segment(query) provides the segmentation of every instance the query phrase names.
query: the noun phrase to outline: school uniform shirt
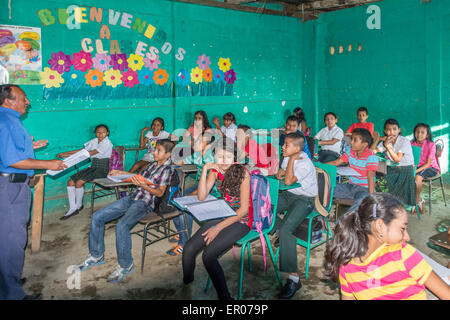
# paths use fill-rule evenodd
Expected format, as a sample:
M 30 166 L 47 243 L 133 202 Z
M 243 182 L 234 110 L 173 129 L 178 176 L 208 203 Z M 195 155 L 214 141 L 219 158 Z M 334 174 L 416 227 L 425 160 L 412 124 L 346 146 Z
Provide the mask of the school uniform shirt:
M 378 158 L 374 154 L 371 149 L 367 148 L 363 152 L 359 158 L 357 152 L 350 149 L 346 150 L 340 159 L 346 163 L 349 163 L 350 168 L 351 168 L 358 172 L 359 176 L 349 176 L 349 182 L 354 184 L 368 188 L 368 180 L 367 175 L 368 171 L 376 171 L 378 168 Z M 374 179 L 375 182 L 375 176 Z
M 166 186 L 170 185 L 172 173 L 171 160 L 169 158 L 166 162 L 161 165 L 158 165 L 158 162 L 154 161 L 147 166 L 141 174 L 145 178 L 153 184 L 157 186 Z M 146 190 L 140 187 L 136 187 L 138 188 L 129 196 L 134 200 L 141 200 L 145 202 L 154 208 L 156 196 L 152 195 Z
M 431 167 L 436 169 L 438 174 L 440 170 L 439 165 L 437 161 L 436 154 L 436 144 L 433 142 L 426 140 L 425 140 L 422 145 L 423 146 L 420 146 L 418 142 L 411 142 L 411 145 L 421 147 L 421 151 L 420 161 L 418 166 L 420 167 L 424 165 L 427 161 L 427 160 L 431 158 L 432 159 L 431 163 Z
M 307 141 L 305 135 L 300 131 L 302 130 L 297 130 L 298 133 L 302 134 L 305 138 L 305 145 L 303 149 L 303 152 L 305 152 L 311 160 L 312 156 L 309 150 Z M 281 134 L 280 136 L 280 140 L 279 140 L 281 148 L 283 146 L 286 138 L 286 134 Z
M 23 125 L 20 119 L 20 112 L 0 106 L 0 139 L 1 143 L 0 152 L 0 172 L 7 173 L 24 173 L 31 177 L 34 173 L 34 170 L 18 169 L 10 166 L 16 163 L 28 159 L 35 159 L 32 140 L 31 137 Z
M 145 136 L 148 139 L 147 144 L 147 148 L 148 148 L 147 152 L 144 156 L 144 160 L 149 162 L 153 161 L 153 156 L 156 146 L 156 142 L 161 139 L 166 139 L 170 137 L 170 133 L 166 131 L 162 130 L 161 130 L 157 136 L 154 136 L 152 131 L 147 132 Z
M 346 132 L 350 132 L 351 133 L 354 129 L 359 128 L 368 129 L 371 134 L 373 137 L 374 128 L 374 124 L 369 122 L 362 123 L 358 122 L 356 122 L 349 127 Z
M 431 266 L 427 263 L 419 252 L 409 244 L 393 244 L 395 245 L 384 244 L 375 250 L 363 263 L 358 263 L 354 258 L 347 264 L 340 267 L 339 274 L 339 280 L 341 287 L 341 294 L 347 296 L 353 296 L 359 300 L 426 300 L 425 284 L 432 271 Z
M 396 140 L 395 144 L 393 146 L 389 143 L 392 148 L 393 148 L 394 152 L 398 154 L 400 152 L 404 153 L 402 158 L 398 164 L 400 166 L 407 166 L 414 165 L 414 159 L 411 145 L 410 141 L 406 138 L 400 135 L 399 135 Z M 377 147 L 380 151 L 385 153 L 386 157 L 390 160 L 393 161 L 393 160 L 386 148 L 384 146 L 383 142 L 380 142 Z
M 105 137 L 99 144 L 98 139 L 99 138 L 95 138 L 91 140 L 84 144 L 84 149 L 88 150 L 86 151 L 91 151 L 96 150 L 99 152 L 91 157 L 91 158 L 102 159 L 107 158 L 108 160 L 111 156 L 113 148 L 113 144 L 110 141 L 108 137 Z
M 287 190 L 287 191 L 297 195 L 302 195 L 308 197 L 314 197 L 318 195 L 318 188 L 315 168 L 312 162 L 307 155 L 303 151 L 300 154 L 301 159 L 295 160 L 293 168 L 294 174 L 297 179 L 297 182 L 301 184 L 301 187 L 296 188 Z M 284 170 L 286 170 L 290 157 L 284 157 L 281 167 Z
M 236 132 L 238 128 L 237 128 L 236 124 L 232 123 L 229 127 L 222 126 L 221 129 L 222 133 L 227 137 L 233 140 L 234 142 L 236 139 Z
M 315 138 L 326 141 L 328 140 L 339 139 L 339 141 L 332 145 L 322 145 L 321 148 L 323 150 L 327 150 L 335 152 L 339 154 L 341 149 L 341 143 L 343 136 L 344 138 L 344 131 L 336 125 L 330 130 L 327 126 L 322 129 L 316 134 Z

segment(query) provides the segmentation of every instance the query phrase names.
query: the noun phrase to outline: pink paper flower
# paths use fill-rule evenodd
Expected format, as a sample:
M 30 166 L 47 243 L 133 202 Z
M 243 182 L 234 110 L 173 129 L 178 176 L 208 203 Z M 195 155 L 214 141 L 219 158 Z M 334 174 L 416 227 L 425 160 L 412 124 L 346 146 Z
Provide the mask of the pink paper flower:
M 104 53 L 102 54 L 97 53 L 93 59 L 92 58 L 94 68 L 95 68 L 100 71 L 103 72 L 109 69 L 111 58 L 110 56 Z
M 131 69 L 126 70 L 128 71 L 122 73 L 122 77 L 121 80 L 123 81 L 124 85 L 124 86 L 132 88 L 135 84 L 139 84 L 139 80 L 138 77 L 137 72 Z
M 145 67 L 149 69 L 150 70 L 158 69 L 159 68 L 159 64 L 161 64 L 161 62 L 159 58 L 159 56 L 158 54 L 154 60 L 148 58 L 144 58 L 143 60 L 145 64 Z
M 209 57 L 204 54 L 203 55 L 198 57 L 197 63 L 200 69 L 204 70 L 209 68 L 211 64 L 210 59 Z
M 79 70 L 83 72 L 86 72 L 87 70 L 92 68 L 93 63 L 92 58 L 90 53 L 87 53 L 82 50 L 80 52 L 76 53 L 73 54 L 73 58 L 71 61 L 74 66 L 75 70 Z
M 228 70 L 230 71 L 225 72 L 225 81 L 229 84 L 233 84 L 236 80 L 236 74 L 234 70 L 232 69 Z
M 115 54 L 111 55 L 110 65 L 114 68 L 112 69 L 123 71 L 128 68 L 128 66 L 127 57 L 125 53 L 121 54 Z
M 51 65 L 50 69 L 53 70 L 57 71 L 58 73 L 62 74 L 65 72 L 69 72 L 72 64 L 70 55 L 67 55 L 60 51 L 57 53 L 52 53 L 52 58 L 47 62 Z

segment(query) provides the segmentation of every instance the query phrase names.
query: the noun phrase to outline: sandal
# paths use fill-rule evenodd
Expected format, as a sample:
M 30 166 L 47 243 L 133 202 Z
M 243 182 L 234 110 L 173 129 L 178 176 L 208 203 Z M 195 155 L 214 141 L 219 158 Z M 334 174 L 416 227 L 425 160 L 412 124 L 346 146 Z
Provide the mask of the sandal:
M 172 249 L 168 250 L 166 253 L 171 256 L 177 256 L 182 255 L 183 251 L 183 247 L 182 246 L 177 244 L 172 247 Z
M 179 236 L 178 234 L 168 239 L 169 242 L 172 243 L 177 243 L 179 240 Z
M 419 208 L 419 212 L 422 216 L 425 212 L 425 201 L 426 200 L 422 199 L 418 202 L 420 203 L 417 203 L 417 207 Z

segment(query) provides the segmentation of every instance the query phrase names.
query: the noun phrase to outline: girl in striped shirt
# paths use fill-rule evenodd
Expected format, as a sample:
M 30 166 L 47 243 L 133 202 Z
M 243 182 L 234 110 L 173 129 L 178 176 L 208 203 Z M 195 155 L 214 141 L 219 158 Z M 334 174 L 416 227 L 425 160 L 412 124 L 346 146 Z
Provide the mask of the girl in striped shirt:
M 336 228 L 334 237 L 325 253 L 325 258 L 327 262 L 327 274 L 335 281 L 339 281 L 341 288 L 342 300 L 409 300 L 426 299 L 425 286 L 441 299 L 450 299 L 450 288 L 432 269 L 417 250 L 406 243 L 410 238 L 406 229 L 407 227 L 408 216 L 400 201 L 391 195 L 382 193 L 374 193 L 363 200 L 357 211 L 350 212 L 342 218 Z

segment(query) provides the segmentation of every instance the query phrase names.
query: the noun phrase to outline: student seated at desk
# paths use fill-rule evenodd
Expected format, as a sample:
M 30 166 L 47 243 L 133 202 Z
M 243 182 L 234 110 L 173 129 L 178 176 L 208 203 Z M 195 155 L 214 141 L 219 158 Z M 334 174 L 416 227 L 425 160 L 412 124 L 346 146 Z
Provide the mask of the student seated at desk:
M 251 130 L 249 126 L 240 124 L 236 133 L 236 144 L 238 149 L 239 159 L 238 158 L 239 163 L 246 163 L 250 167 L 256 167 L 265 175 L 274 175 L 278 167 L 278 161 L 277 150 L 272 144 L 268 143 L 262 146 L 257 141 L 253 139 Z M 269 147 L 271 151 L 270 156 L 268 154 Z
M 318 140 L 318 145 L 322 147 L 318 154 L 319 158 L 318 157 L 319 162 L 323 162 L 324 163 L 336 160 L 340 157 L 342 139 L 344 136 L 343 130 L 337 126 L 338 118 L 333 112 L 329 112 L 325 114 L 324 119 L 326 126 L 317 133 L 313 138 Z
M 132 256 L 132 243 L 130 230 L 147 214 L 155 209 L 155 199 L 164 195 L 166 188 L 169 185 L 173 170 L 170 159 L 171 153 L 175 143 L 167 139 L 157 140 L 154 155 L 154 162 L 151 162 L 140 174 L 154 185 L 150 186 L 136 177 L 131 177 L 131 182 L 137 186 L 136 190 L 130 195 L 120 199 L 97 211 L 92 217 L 89 234 L 89 254 L 85 260 L 77 266 L 82 272 L 94 266 L 103 264 L 105 260 L 104 256 L 105 248 L 104 240 L 105 224 L 114 220 L 119 219 L 116 229 L 116 248 L 118 261 L 118 265 L 114 271 L 108 276 L 107 281 L 113 283 L 120 282 L 135 269 Z M 115 175 L 128 174 L 129 172 L 114 170 L 109 173 Z
M 191 147 L 193 147 L 195 139 L 200 135 L 204 134 L 207 132 L 211 134 L 215 134 L 214 133 L 208 120 L 207 115 L 205 111 L 200 110 L 195 112 L 194 117 L 194 121 L 187 130 L 183 136 L 183 142 L 185 142 L 189 143 Z
M 147 166 L 149 163 L 154 161 L 153 156 L 155 151 L 156 141 L 161 139 L 165 139 L 178 140 L 178 137 L 170 134 L 170 133 L 164 130 L 164 120 L 159 117 L 153 119 L 151 127 L 144 127 L 141 131 L 139 146 L 141 149 L 147 146 L 147 152 L 142 159 L 135 163 L 129 171 L 133 173 L 138 172 Z M 144 135 L 144 134 L 145 132 L 148 132 Z
M 67 184 L 67 191 L 69 203 L 69 209 L 64 216 L 59 219 L 64 220 L 79 213 L 83 208 L 83 204 L 84 186 L 86 182 L 99 178 L 106 178 L 109 170 L 109 162 L 113 149 L 113 145 L 109 139 L 109 130 L 107 126 L 103 124 L 99 124 L 94 130 L 96 138 L 91 140 L 84 144 L 84 148 L 88 151 L 92 160 L 91 166 L 72 175 Z M 71 151 L 63 152 L 57 155 L 57 157 L 66 158 L 83 149 L 78 149 Z
M 299 124 L 299 120 L 296 116 L 292 115 L 287 118 L 285 126 L 285 130 L 281 133 L 280 138 L 280 146 L 282 147 L 284 144 L 285 139 L 287 134 L 295 132 L 299 133 L 305 137 L 305 141 L 307 141 L 305 136 L 301 130 L 300 129 Z M 312 159 L 312 155 L 308 147 L 308 143 L 305 143 L 303 150 L 307 155 L 310 159 Z
M 288 133 L 282 148 L 284 157 L 281 168 L 276 175 L 276 179 L 283 179 L 286 185 L 290 185 L 297 182 L 301 184 L 301 187 L 280 192 L 278 200 L 276 228 L 279 236 L 280 260 L 280 271 L 290 273 L 285 286 L 280 293 L 280 298 L 287 299 L 291 298 L 302 286 L 298 275 L 297 252 L 297 238 L 292 234 L 306 217 L 314 208 L 314 200 L 318 193 L 318 188 L 315 168 L 312 162 L 302 150 L 306 143 L 305 137 L 300 132 Z M 286 212 L 284 218 L 280 221 L 278 214 Z
M 200 178 L 203 166 L 208 163 L 214 163 L 215 159 L 212 150 L 211 145 L 215 138 L 211 134 L 205 133 L 204 135 L 200 135 L 196 140 L 194 144 L 194 153 L 193 153 L 185 158 L 179 163 L 176 165 L 191 164 L 195 164 L 199 170 L 197 173 L 195 181 L 196 181 L 195 185 L 183 191 L 185 195 L 197 195 L 198 182 Z M 169 239 L 169 242 L 178 242 L 171 249 L 166 252 L 169 255 L 174 256 L 181 255 L 183 251 L 183 248 L 188 239 L 188 235 L 184 232 Z M 184 219 L 181 215 L 173 220 L 176 230 L 179 231 L 185 229 Z M 193 218 L 191 214 L 186 214 L 186 221 L 188 225 L 188 230 L 189 238 L 191 235 Z
M 352 131 L 351 150 L 346 152 L 338 159 L 327 163 L 329 164 L 338 166 L 345 163 L 349 163 L 349 167 L 360 174 L 357 176 L 353 175 L 349 177 L 348 183 L 337 183 L 334 190 L 333 198 L 349 199 L 353 200 L 353 203 L 349 209 L 348 212 L 356 210 L 363 199 L 367 196 L 375 191 L 375 174 L 378 167 L 378 159 L 369 147 L 372 143 L 372 138 L 370 132 L 366 129 L 358 128 Z
M 247 234 L 251 229 L 253 221 L 253 215 L 249 209 L 250 187 L 250 175 L 243 165 L 237 163 L 237 150 L 235 142 L 225 137 L 216 143 L 213 150 L 216 162 L 208 163 L 203 166 L 198 188 L 198 198 L 201 202 L 207 198 L 215 183 L 220 194 L 232 209 L 236 211 L 236 216 L 211 220 L 204 222 L 196 233 L 187 242 L 182 253 L 183 281 L 187 290 L 193 291 L 194 274 L 197 255 L 203 250 L 202 260 L 216 290 L 219 300 L 228 300 L 232 299 L 228 288 L 223 270 L 218 261 L 219 257 L 225 252 L 232 248 L 233 244 Z
M 213 122 L 216 128 L 215 132 L 220 136 L 225 136 L 233 140 L 234 141 L 236 141 L 236 132 L 238 128 L 236 124 L 236 118 L 233 113 L 229 112 L 227 112 L 223 117 L 223 126 L 220 126 L 220 121 L 217 117 L 213 119 Z
M 398 121 L 394 119 L 386 119 L 384 126 L 384 130 L 385 136 L 377 139 L 373 144 L 374 153 L 383 152 L 387 159 L 397 165 L 393 166 L 388 165 L 385 177 L 388 192 L 396 196 L 405 204 L 415 206 L 416 202 L 415 192 L 414 159 L 411 144 L 409 140 L 401 135 Z M 381 139 L 381 143 L 377 144 Z

